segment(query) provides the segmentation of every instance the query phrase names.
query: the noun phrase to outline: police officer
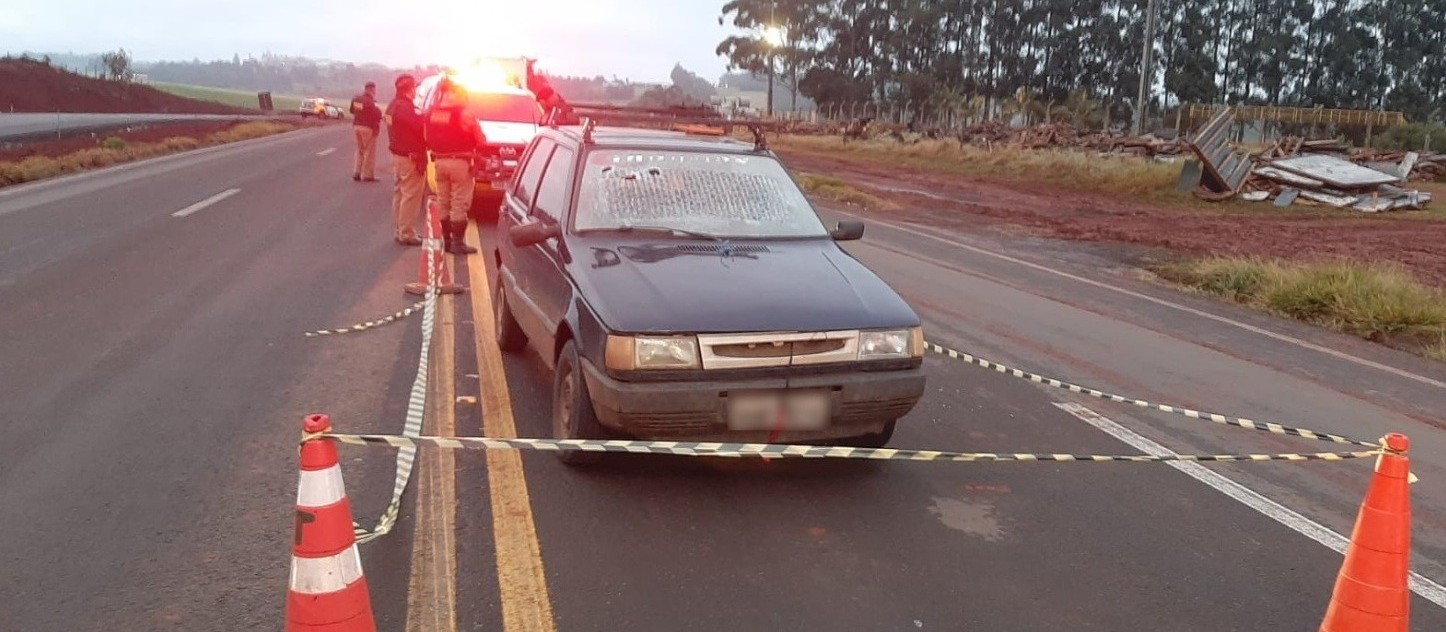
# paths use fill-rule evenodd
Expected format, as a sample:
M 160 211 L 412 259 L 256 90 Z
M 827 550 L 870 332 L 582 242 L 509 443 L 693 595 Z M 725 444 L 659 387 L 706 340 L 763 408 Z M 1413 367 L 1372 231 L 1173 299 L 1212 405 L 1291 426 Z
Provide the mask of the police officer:
M 375 152 L 376 138 L 381 125 L 382 111 L 376 105 L 376 86 L 374 82 L 366 82 L 363 93 L 353 98 L 350 105 L 350 110 L 353 115 L 353 124 L 356 146 L 353 180 L 357 181 L 376 182 L 375 173 Z
M 395 79 L 396 96 L 387 106 L 385 118 L 388 132 L 388 148 L 391 154 L 395 179 L 392 206 L 394 222 L 394 241 L 405 246 L 414 246 L 423 243 L 417 234 L 416 226 L 425 186 L 426 156 L 427 149 L 423 130 L 424 122 L 414 103 L 416 79 L 407 73 Z
M 445 78 L 439 84 L 440 98 L 427 113 L 424 131 L 426 143 L 432 154 L 436 182 L 438 210 L 442 215 L 444 247 L 447 252 L 458 254 L 472 254 L 478 250 L 465 244 L 464 236 L 475 183 L 471 170 L 473 158 L 485 144 L 485 138 L 475 118 L 467 109 L 467 94 L 462 87 Z

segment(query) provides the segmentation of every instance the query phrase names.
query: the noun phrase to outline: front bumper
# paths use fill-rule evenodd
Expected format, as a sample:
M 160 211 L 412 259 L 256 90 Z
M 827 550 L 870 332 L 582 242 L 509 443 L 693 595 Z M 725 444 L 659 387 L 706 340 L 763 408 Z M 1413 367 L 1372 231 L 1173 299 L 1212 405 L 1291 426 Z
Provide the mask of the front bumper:
M 885 371 L 828 373 L 805 376 L 682 382 L 626 382 L 615 379 L 584 357 L 582 362 L 589 392 L 599 421 L 611 429 L 645 440 L 690 440 L 744 442 L 805 442 L 839 439 L 877 433 L 912 410 L 924 392 L 925 378 L 920 368 Z M 825 429 L 804 431 L 782 431 L 771 437 L 768 431 L 733 432 L 727 425 L 727 395 L 731 390 L 828 389 L 832 394 L 830 422 Z

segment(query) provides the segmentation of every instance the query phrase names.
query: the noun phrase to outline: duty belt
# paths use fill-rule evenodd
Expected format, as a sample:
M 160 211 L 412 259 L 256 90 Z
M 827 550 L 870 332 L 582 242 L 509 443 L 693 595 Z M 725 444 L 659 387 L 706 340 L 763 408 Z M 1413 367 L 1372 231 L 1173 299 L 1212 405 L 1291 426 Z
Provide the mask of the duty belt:
M 461 159 L 468 160 L 472 158 L 472 153 L 469 152 L 465 153 L 455 153 L 433 154 L 433 160 L 452 159 Z

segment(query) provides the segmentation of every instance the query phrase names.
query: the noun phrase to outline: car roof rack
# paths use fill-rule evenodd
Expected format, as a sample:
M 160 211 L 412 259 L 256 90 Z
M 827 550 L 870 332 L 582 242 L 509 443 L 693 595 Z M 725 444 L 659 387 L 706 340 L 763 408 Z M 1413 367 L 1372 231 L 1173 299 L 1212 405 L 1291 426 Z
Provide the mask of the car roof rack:
M 593 144 L 593 131 L 598 125 L 675 130 L 693 134 L 715 136 L 727 136 L 736 127 L 746 128 L 752 133 L 755 151 L 766 151 L 768 147 L 766 133 L 778 129 L 779 125 L 775 122 L 758 119 L 729 118 L 708 106 L 681 106 L 665 108 L 654 108 L 600 104 L 569 104 L 565 107 L 553 108 L 546 119 L 546 125 L 555 128 L 561 125 L 577 124 L 582 126 L 584 144 Z

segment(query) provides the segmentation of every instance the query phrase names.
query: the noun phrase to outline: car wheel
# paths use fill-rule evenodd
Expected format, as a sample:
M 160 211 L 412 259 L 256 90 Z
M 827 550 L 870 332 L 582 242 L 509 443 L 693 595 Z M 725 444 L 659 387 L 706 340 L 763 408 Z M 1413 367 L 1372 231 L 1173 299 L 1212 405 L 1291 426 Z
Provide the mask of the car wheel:
M 596 417 L 581 368 L 575 343 L 569 340 L 564 346 L 557 362 L 554 378 L 553 411 L 553 435 L 555 439 L 604 439 L 605 435 L 602 427 Z M 560 461 L 569 465 L 584 465 L 596 463 L 604 456 L 599 452 L 575 450 L 561 450 L 556 453 Z
M 844 445 L 853 447 L 870 448 L 881 448 L 886 447 L 895 431 L 897 421 L 889 421 L 880 432 L 853 437 L 840 441 Z
M 494 298 L 495 314 L 495 335 L 497 344 L 504 352 L 514 352 L 521 351 L 527 345 L 527 338 L 513 314 L 507 301 L 504 289 L 499 275 Z

